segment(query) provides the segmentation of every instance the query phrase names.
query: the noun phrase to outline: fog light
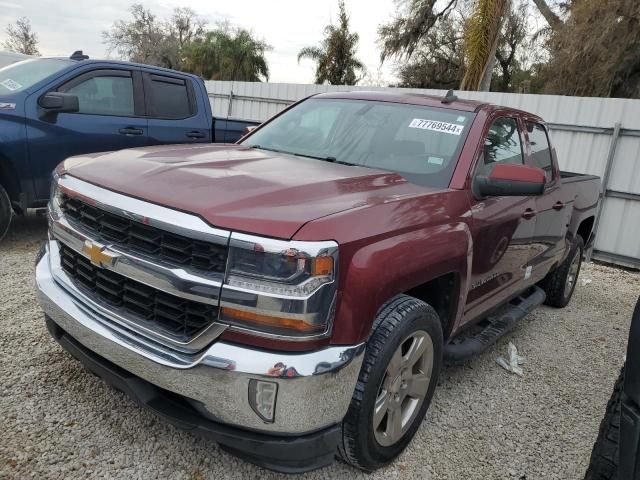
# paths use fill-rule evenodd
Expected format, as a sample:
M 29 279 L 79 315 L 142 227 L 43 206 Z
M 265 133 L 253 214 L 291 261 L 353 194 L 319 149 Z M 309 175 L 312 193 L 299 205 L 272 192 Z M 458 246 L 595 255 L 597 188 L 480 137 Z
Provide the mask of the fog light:
M 249 381 L 249 402 L 251 407 L 257 415 L 265 421 L 271 423 L 274 421 L 277 392 L 277 383 L 252 379 Z

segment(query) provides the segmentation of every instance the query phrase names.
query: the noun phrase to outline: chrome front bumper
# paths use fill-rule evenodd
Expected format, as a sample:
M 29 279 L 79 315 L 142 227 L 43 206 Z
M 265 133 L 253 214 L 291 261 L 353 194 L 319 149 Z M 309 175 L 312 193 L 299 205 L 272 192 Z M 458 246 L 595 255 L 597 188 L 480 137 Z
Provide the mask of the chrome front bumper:
M 107 320 L 68 292 L 54 279 L 50 265 L 50 255 L 47 250 L 36 266 L 36 279 L 38 298 L 43 310 L 54 322 L 83 346 L 123 369 L 157 386 L 190 399 L 208 417 L 219 422 L 243 428 L 277 434 L 301 434 L 318 430 L 340 422 L 346 413 L 354 390 L 363 358 L 364 344 L 353 346 L 335 346 L 308 353 L 271 352 L 234 345 L 218 341 L 197 355 L 184 354 L 155 343 Z M 248 382 L 253 379 L 278 383 L 274 422 L 266 422 L 256 414 L 249 403 Z

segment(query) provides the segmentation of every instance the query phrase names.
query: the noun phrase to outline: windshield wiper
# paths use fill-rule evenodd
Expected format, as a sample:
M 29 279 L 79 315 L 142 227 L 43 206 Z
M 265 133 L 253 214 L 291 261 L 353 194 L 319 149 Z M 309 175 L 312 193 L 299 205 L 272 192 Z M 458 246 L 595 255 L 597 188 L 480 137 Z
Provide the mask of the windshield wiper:
M 263 150 L 270 151 L 277 153 L 280 153 L 291 154 L 291 152 L 286 152 L 281 150 L 270 148 L 265 147 L 258 145 L 248 145 L 252 148 Z
M 339 160 L 336 157 L 332 156 L 316 156 L 312 155 L 295 153 L 294 155 L 310 158 L 325 161 L 332 163 L 336 163 L 345 165 L 354 166 L 359 166 L 359 165 Z
M 292 152 L 265 147 L 258 145 L 251 145 L 251 148 L 259 149 L 263 150 L 270 151 L 277 153 L 281 153 L 288 154 L 301 157 L 309 158 L 335 163 L 352 166 L 359 166 L 359 165 L 343 161 L 337 160 L 336 157 L 330 156 L 314 156 L 314 155 Z

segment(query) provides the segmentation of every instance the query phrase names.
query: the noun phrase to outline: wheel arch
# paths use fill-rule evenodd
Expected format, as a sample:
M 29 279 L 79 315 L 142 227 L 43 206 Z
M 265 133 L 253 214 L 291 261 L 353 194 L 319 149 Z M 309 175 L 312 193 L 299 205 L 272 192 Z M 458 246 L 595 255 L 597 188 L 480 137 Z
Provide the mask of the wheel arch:
M 442 318 L 443 333 L 448 337 L 457 325 L 466 296 L 471 259 L 471 237 L 468 226 L 464 223 L 439 226 L 403 233 L 360 248 L 351 255 L 341 276 L 341 284 L 349 287 L 342 289 L 334 330 L 338 337 L 334 336 L 333 341 L 351 342 L 356 341 L 366 341 L 370 336 L 375 319 L 381 307 L 397 295 L 404 294 L 420 299 L 431 305 Z
M 594 225 L 595 221 L 595 216 L 591 216 L 582 220 L 579 225 L 576 234 L 578 235 L 583 239 L 585 246 L 589 244 L 593 230 Z
M 21 190 L 16 171 L 6 157 L 0 153 L 0 185 L 5 188 L 13 204 L 19 203 Z

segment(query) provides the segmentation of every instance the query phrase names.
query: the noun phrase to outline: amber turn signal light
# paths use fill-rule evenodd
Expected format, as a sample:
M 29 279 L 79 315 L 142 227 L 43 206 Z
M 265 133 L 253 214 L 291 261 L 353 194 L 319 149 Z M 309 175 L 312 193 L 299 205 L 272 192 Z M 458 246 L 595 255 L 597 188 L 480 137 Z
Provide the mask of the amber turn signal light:
M 321 256 L 313 259 L 312 270 L 312 276 L 325 276 L 332 275 L 334 267 L 333 258 L 329 256 Z
M 222 307 L 222 319 L 229 321 L 237 321 L 237 323 L 248 324 L 263 329 L 271 329 L 276 328 L 292 330 L 303 333 L 316 333 L 320 330 L 324 329 L 324 325 L 315 325 L 307 323 L 301 320 L 265 315 L 249 311 L 234 309 L 235 308 Z

